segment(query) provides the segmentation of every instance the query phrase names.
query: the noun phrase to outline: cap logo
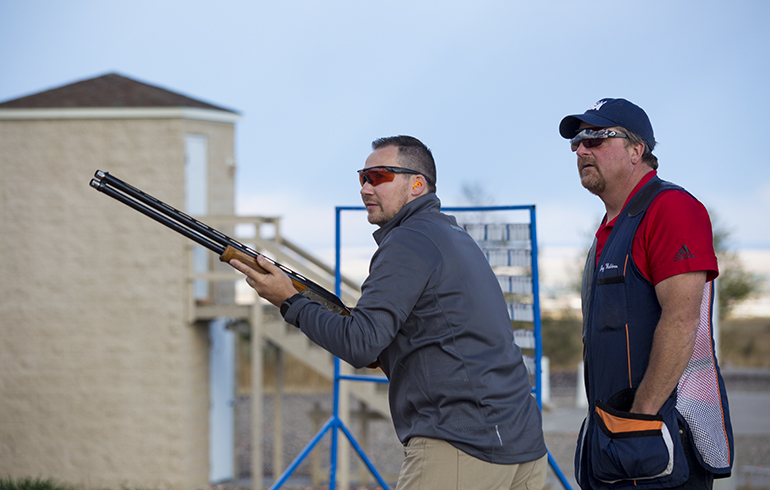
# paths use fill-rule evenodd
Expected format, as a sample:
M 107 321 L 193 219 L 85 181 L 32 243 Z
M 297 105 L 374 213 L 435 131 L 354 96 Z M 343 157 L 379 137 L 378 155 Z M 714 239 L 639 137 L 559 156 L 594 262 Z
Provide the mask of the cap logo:
M 598 111 L 603 105 L 607 103 L 607 99 L 602 99 L 587 109 L 586 112 L 589 111 L 594 110 Z

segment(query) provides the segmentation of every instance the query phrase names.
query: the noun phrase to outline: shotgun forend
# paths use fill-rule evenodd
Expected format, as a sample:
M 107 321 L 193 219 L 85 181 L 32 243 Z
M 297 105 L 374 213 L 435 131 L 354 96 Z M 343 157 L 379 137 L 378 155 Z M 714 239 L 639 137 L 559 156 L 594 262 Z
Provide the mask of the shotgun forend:
M 131 185 L 101 170 L 97 170 L 90 182 L 90 186 L 177 232 L 219 255 L 220 261 L 227 262 L 234 258 L 259 271 L 265 271 L 257 264 L 257 257 L 261 255 L 279 268 L 288 275 L 297 291 L 312 300 L 320 302 L 329 310 L 342 315 L 349 315 L 350 311 L 338 297 L 326 289 L 289 268 L 278 263 L 266 256 L 181 211 L 176 209 Z

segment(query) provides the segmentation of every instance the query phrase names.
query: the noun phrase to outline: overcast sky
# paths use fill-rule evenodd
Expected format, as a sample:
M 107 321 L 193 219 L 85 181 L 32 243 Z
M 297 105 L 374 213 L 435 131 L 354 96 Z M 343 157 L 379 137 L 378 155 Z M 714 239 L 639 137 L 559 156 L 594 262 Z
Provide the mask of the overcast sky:
M 401 133 L 418 137 L 433 150 L 438 169 L 438 194 L 445 206 L 465 205 L 463 186 L 475 187 L 490 205 L 536 204 L 540 247 L 582 246 L 603 214 L 603 203 L 580 186 L 574 155 L 556 129 L 564 115 L 580 113 L 602 97 L 624 97 L 643 107 L 650 116 L 658 142 L 659 176 L 682 185 L 699 198 L 731 234 L 733 247 L 770 249 L 770 165 L 764 126 L 770 112 L 770 1 L 648 1 L 644 2 L 496 1 L 202 1 L 0 0 L 0 102 L 113 72 L 241 112 L 236 134 L 238 213 L 283 216 L 283 234 L 309 249 L 334 247 L 334 206 L 360 205 L 356 169 L 363 167 L 372 139 Z M 363 213 L 355 220 L 366 225 Z

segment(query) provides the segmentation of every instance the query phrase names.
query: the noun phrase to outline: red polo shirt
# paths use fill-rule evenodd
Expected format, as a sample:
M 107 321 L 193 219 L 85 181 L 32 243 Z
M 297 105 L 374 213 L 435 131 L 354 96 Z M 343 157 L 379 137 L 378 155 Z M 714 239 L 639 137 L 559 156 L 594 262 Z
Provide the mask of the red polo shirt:
M 636 232 L 633 243 L 632 254 L 635 264 L 642 274 L 655 285 L 669 277 L 687 272 L 700 271 L 707 271 L 707 282 L 718 277 L 718 266 L 713 247 L 713 238 L 710 218 L 704 206 L 687 192 L 675 190 L 660 192 L 651 203 Z M 597 261 L 617 219 L 601 225 L 596 233 L 597 243 L 596 255 Z M 624 204 L 624 210 L 630 200 L 658 172 L 652 171 L 645 175 L 632 191 Z

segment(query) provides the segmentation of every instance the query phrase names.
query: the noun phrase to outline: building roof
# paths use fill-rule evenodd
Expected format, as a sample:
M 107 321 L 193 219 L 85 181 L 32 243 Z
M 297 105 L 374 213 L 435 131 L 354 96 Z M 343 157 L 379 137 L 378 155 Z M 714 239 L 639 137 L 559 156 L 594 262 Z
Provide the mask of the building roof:
M 236 111 L 217 106 L 176 93 L 162 88 L 144 83 L 113 73 L 77 82 L 34 94 L 0 103 L 0 109 L 94 108 L 157 108 L 180 107 L 215 110 L 237 114 Z

